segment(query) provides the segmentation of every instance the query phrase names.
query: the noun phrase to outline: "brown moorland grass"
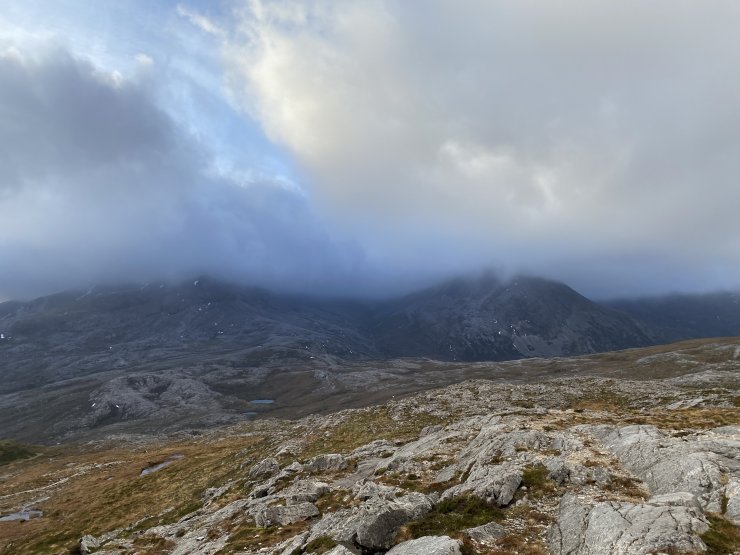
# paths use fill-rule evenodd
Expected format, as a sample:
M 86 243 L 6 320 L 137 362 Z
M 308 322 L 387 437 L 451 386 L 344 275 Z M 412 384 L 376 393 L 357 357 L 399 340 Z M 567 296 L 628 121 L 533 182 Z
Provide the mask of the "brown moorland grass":
M 174 442 L 164 447 L 150 446 L 124 449 L 118 447 L 98 449 L 70 445 L 51 449 L 42 457 L 23 462 L 22 472 L 16 467 L 0 484 L 0 509 L 4 511 L 31 499 L 45 497 L 45 491 L 54 491 L 49 499 L 40 503 L 38 507 L 44 511 L 44 517 L 25 522 L 0 522 L 0 553 L 13 555 L 59 553 L 74 549 L 80 537 L 86 534 L 99 534 L 116 528 L 129 527 L 133 530 L 171 522 L 201 507 L 201 496 L 205 489 L 239 476 L 239 465 L 252 453 L 257 454 L 264 446 L 264 436 L 232 436 L 220 439 Z M 139 476 L 142 469 L 176 454 L 184 456 L 165 468 L 147 476 Z

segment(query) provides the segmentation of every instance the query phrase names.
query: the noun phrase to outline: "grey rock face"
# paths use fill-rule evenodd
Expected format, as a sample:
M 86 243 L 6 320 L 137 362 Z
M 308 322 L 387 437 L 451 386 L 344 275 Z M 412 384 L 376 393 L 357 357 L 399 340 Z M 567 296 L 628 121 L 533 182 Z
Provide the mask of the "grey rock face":
M 517 465 L 510 463 L 495 465 L 477 466 L 471 472 L 465 482 L 446 490 L 442 495 L 442 499 L 447 499 L 467 493 L 471 493 L 499 506 L 504 506 L 509 504 L 522 481 L 522 471 Z
M 654 496 L 649 499 L 648 503 L 655 505 L 681 506 L 692 507 L 698 509 L 702 509 L 700 504 L 694 495 L 688 492 L 675 492 L 677 493 L 663 494 Z
M 643 480 L 653 494 L 665 494 L 679 492 L 688 492 L 694 495 L 705 510 L 720 512 L 721 500 L 724 491 L 723 470 L 734 467 L 740 471 L 740 460 L 734 461 L 722 455 L 724 451 L 733 447 L 722 441 L 710 443 L 695 440 L 687 442 L 666 436 L 653 426 L 638 425 L 615 429 L 602 435 L 601 439 L 606 448 L 616 455 L 624 466 Z
M 388 486 L 383 484 L 379 484 L 375 482 L 365 482 L 356 485 L 353 489 L 355 499 L 366 500 L 373 498 L 373 497 L 391 500 L 395 499 L 399 493 L 403 494 L 404 490 L 394 486 Z
M 310 480 L 297 480 L 279 493 L 279 496 L 285 498 L 288 505 L 297 504 L 307 502 L 314 502 L 331 490 L 330 486 L 327 483 Z
M 350 453 L 349 458 L 354 459 L 383 458 L 391 455 L 399 448 L 391 442 L 386 440 L 376 440 L 354 450 Z
M 603 467 L 586 467 L 580 464 L 574 463 L 558 458 L 549 457 L 541 462 L 549 471 L 548 477 L 559 485 L 567 483 L 582 485 L 592 482 L 602 485 L 608 485 L 611 481 L 611 477 L 609 471 Z
M 311 503 L 305 502 L 294 505 L 280 506 L 264 506 L 258 509 L 255 513 L 255 521 L 258 527 L 268 527 L 274 525 L 285 525 L 306 520 L 310 518 L 319 516 L 319 512 L 316 506 Z
M 410 493 L 392 500 L 375 497 L 368 499 L 361 505 L 353 509 L 343 509 L 327 515 L 312 527 L 308 542 L 321 536 L 328 536 L 336 541 L 350 544 L 355 543 L 369 550 L 380 550 L 390 548 L 395 534 L 399 527 L 408 522 L 419 518 L 432 509 L 432 502 L 427 496 L 419 493 Z
M 405 471 L 410 470 L 413 461 L 429 456 L 437 451 L 441 445 L 448 441 L 452 440 L 463 435 L 463 433 L 455 430 L 435 429 L 433 426 L 427 434 L 414 441 L 400 447 L 391 457 L 381 461 L 378 464 L 378 468 L 384 468 L 395 471 Z
M 469 538 L 479 543 L 485 544 L 489 544 L 497 539 L 506 535 L 506 531 L 504 527 L 494 522 L 493 522 L 477 527 L 466 529 L 464 532 Z
M 356 555 L 355 553 L 344 546 L 340 545 L 339 545 L 329 550 L 331 551 L 326 552 L 326 555 Z
M 735 524 L 740 526 L 740 479 L 736 478 L 731 478 L 725 489 L 725 494 L 727 498 L 727 506 L 725 516 Z
M 347 461 L 341 454 L 323 454 L 313 458 L 303 465 L 303 470 L 307 472 L 337 472 L 347 468 Z
M 295 551 L 300 549 L 304 545 L 305 541 L 308 536 L 308 532 L 304 532 L 293 537 L 278 545 L 275 551 L 276 554 L 283 555 L 292 555 Z
M 86 535 L 81 538 L 79 546 L 80 551 L 81 555 L 89 555 L 99 549 L 100 545 L 100 541 L 92 535 Z
M 665 551 L 703 552 L 707 548 L 698 536 L 709 528 L 699 510 L 681 506 L 603 502 L 591 506 L 583 503 L 570 493 L 561 499 L 557 523 L 550 529 L 549 544 L 551 552 L 556 555 L 645 555 Z
M 514 458 L 523 451 L 533 451 L 553 448 L 553 440 L 546 434 L 540 431 L 530 429 L 509 431 L 505 425 L 497 423 L 482 428 L 478 435 L 460 454 L 460 461 L 474 461 L 481 464 L 495 458 Z
M 280 466 L 277 460 L 273 458 L 266 458 L 251 467 L 249 474 L 250 477 L 261 477 L 270 476 L 276 473 L 280 470 Z
M 447 536 L 427 536 L 417 539 L 404 542 L 393 547 L 386 555 L 461 555 L 460 546 L 460 542 Z

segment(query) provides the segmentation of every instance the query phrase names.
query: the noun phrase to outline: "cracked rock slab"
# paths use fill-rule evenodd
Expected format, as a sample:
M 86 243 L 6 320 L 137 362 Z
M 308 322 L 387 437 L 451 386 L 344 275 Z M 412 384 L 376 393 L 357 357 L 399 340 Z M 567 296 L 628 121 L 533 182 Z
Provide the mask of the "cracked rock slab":
M 454 486 L 443 493 L 441 499 L 443 500 L 470 493 L 500 507 L 508 505 L 512 500 L 522 481 L 522 470 L 516 465 L 508 463 L 496 465 L 475 466 L 464 483 Z
M 316 506 L 308 502 L 304 502 L 293 505 L 281 506 L 265 506 L 258 509 L 255 514 L 255 522 L 258 527 L 267 527 L 275 525 L 286 525 L 307 520 L 320 515 Z
M 697 509 L 682 506 L 604 502 L 589 506 L 570 493 L 561 499 L 557 521 L 550 530 L 549 539 L 550 550 L 555 555 L 646 555 L 661 552 L 705 552 L 707 548 L 699 536 L 708 530 L 709 525 Z
M 490 523 L 480 526 L 464 530 L 464 532 L 469 538 L 478 543 L 485 544 L 491 544 L 497 539 L 506 535 L 507 533 L 505 528 L 499 524 L 491 521 Z
M 355 543 L 369 550 L 381 550 L 391 548 L 396 531 L 405 523 L 419 518 L 431 510 L 432 502 L 427 496 L 419 493 L 410 493 L 392 500 L 375 497 L 368 499 L 361 506 L 351 509 L 343 509 L 326 515 L 312 527 L 309 542 L 321 536 L 328 536 L 338 542 L 350 544 Z

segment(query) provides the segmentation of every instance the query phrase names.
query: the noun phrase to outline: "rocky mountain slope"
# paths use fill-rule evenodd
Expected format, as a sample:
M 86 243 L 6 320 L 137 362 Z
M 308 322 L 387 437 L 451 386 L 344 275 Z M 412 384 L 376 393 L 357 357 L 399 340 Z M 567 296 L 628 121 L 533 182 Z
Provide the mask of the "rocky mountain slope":
M 534 380 L 549 375 L 550 368 L 533 363 L 524 370 L 515 363 L 497 362 L 535 357 L 568 356 L 650 344 L 680 328 L 680 317 L 671 319 L 672 331 L 666 332 L 656 310 L 649 325 L 616 310 L 591 302 L 563 284 L 522 277 L 505 283 L 489 275 L 474 279 L 459 279 L 403 298 L 380 302 L 317 299 L 284 295 L 202 279 L 174 286 L 162 284 L 58 294 L 26 303 L 0 303 L 0 429 L 4 438 L 49 442 L 124 432 L 172 431 L 228 424 L 268 414 L 292 418 L 385 401 L 392 396 L 477 377 Z M 721 321 L 732 327 L 734 310 L 740 314 L 740 305 L 724 306 Z M 714 305 L 706 305 L 705 316 L 711 314 Z M 696 332 L 691 319 L 685 330 Z M 706 328 L 718 332 L 726 329 L 716 326 Z
M 611 378 L 554 373 L 552 378 L 530 383 L 476 379 L 369 407 L 291 421 L 266 419 L 201 433 L 183 433 L 167 438 L 120 435 L 92 443 L 40 448 L 0 467 L 0 553 L 211 554 L 388 554 L 392 555 L 523 554 L 728 554 L 740 552 L 740 340 L 696 342 L 675 355 L 654 350 L 634 351 L 631 371 L 623 353 L 597 355 L 591 362 L 610 368 Z M 555 368 L 559 361 L 519 361 Z
M 653 343 L 650 332 L 626 315 L 594 303 L 563 284 L 540 279 L 521 277 L 503 283 L 490 275 L 477 279 L 458 279 L 387 304 L 375 313 L 374 331 L 385 354 L 391 356 L 423 356 L 441 360 L 479 361 L 484 360 L 503 360 L 535 356 L 566 356 L 642 346 Z
M 733 336 L 740 334 L 740 295 L 737 291 L 699 295 L 673 295 L 662 297 L 612 301 L 606 304 L 633 317 L 646 324 L 661 342 L 671 342 L 691 337 L 695 338 Z
M 505 360 L 530 356 L 575 355 L 650 344 L 652 338 L 625 314 L 592 303 L 565 285 L 527 277 L 504 283 L 488 276 L 479 279 L 457 280 L 417 294 L 386 302 L 366 302 L 298 297 L 201 279 L 176 286 L 158 284 L 114 289 L 104 288 L 59 294 L 26 303 L 0 303 L 0 352 L 3 357 L 3 392 L 38 386 L 62 379 L 96 373 L 102 368 L 169 367 L 192 364 L 218 356 L 252 367 L 272 361 L 327 359 L 389 358 L 403 356 L 421 356 L 444 360 Z

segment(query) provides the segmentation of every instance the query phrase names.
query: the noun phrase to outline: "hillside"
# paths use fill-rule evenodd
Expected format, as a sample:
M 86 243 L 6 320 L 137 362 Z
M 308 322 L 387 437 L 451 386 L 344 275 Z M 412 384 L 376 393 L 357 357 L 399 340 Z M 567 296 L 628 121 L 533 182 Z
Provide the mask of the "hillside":
M 383 301 L 311 298 L 280 294 L 201 278 L 178 285 L 157 284 L 61 293 L 32 301 L 0 303 L 0 425 L 4 437 L 35 442 L 50 442 L 117 433 L 165 433 L 234 423 L 268 414 L 292 418 L 385 401 L 393 396 L 449 384 L 471 377 L 503 377 L 525 381 L 538 379 L 513 362 L 527 358 L 573 356 L 655 344 L 663 339 L 711 333 L 740 334 L 740 305 L 724 302 L 722 296 L 702 300 L 683 298 L 668 305 L 643 301 L 605 306 L 588 300 L 563 284 L 524 277 L 505 282 L 486 274 L 478 278 L 459 279 L 400 298 Z
M 726 339 L 594 355 L 580 359 L 526 360 L 510 362 L 527 375 L 540 377 L 531 383 L 478 379 L 401 398 L 380 405 L 293 420 L 265 419 L 199 433 L 183 433 L 164 438 L 121 435 L 90 443 L 16 449 L 16 460 L 0 466 L 0 516 L 19 515 L 27 521 L 0 521 L 0 553 L 235 554 L 460 554 L 594 555 L 664 553 L 731 554 L 740 547 L 740 341 Z M 588 368 L 601 370 L 606 377 L 588 376 Z

